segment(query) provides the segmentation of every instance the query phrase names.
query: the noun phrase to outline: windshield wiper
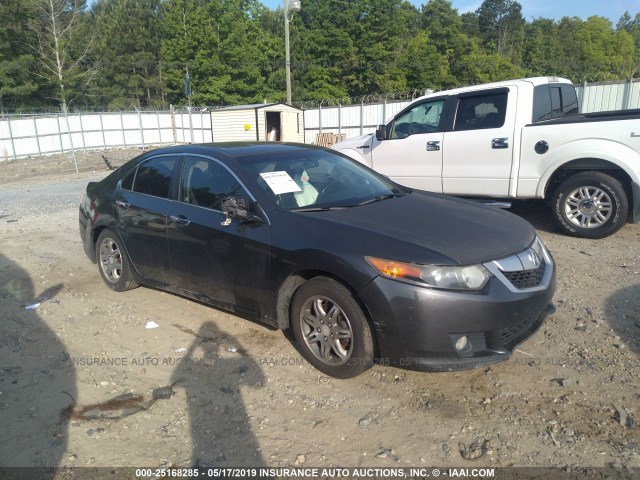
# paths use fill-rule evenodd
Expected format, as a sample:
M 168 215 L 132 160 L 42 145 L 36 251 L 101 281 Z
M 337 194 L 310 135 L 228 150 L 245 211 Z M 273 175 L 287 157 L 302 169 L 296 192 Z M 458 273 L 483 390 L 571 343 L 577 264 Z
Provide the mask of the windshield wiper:
M 380 195 L 370 199 L 364 201 L 358 204 L 359 206 L 364 205 L 370 204 L 375 202 L 391 198 L 395 198 L 404 196 L 406 194 L 404 193 L 392 193 L 390 194 Z
M 291 211 L 298 212 L 309 212 L 328 211 L 339 210 L 353 207 L 353 205 L 346 205 L 344 206 L 329 206 L 301 208 L 292 209 Z

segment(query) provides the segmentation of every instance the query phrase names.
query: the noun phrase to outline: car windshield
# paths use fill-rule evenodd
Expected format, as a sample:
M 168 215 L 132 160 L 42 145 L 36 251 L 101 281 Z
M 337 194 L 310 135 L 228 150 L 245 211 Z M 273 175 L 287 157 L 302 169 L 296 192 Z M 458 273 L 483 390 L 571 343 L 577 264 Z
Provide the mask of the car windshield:
M 352 207 L 402 195 L 408 191 L 352 160 L 325 150 L 302 149 L 273 155 L 242 159 L 240 163 L 243 169 L 280 207 L 290 210 L 304 211 L 325 210 Z

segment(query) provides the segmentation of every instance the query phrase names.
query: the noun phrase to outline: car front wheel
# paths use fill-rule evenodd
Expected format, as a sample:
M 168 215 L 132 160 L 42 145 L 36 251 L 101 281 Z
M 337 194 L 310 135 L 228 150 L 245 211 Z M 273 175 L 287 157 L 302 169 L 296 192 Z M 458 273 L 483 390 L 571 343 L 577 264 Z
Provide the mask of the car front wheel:
M 291 306 L 291 324 L 296 341 L 305 359 L 317 369 L 330 376 L 338 378 L 353 378 L 373 365 L 374 349 L 372 332 L 365 315 L 350 291 L 335 280 L 325 277 L 316 277 L 303 284 L 296 293 Z
M 553 196 L 553 208 L 554 218 L 559 227 L 566 233 L 578 237 L 596 239 L 605 237 L 614 233 L 626 223 L 628 212 L 628 201 L 624 188 L 617 179 L 600 172 L 584 172 L 573 175 L 560 184 Z
M 109 229 L 105 229 L 100 234 L 97 241 L 97 253 L 99 270 L 104 283 L 112 289 L 120 292 L 135 288 L 138 286 L 133 277 L 131 270 L 131 265 L 119 239 L 115 233 Z

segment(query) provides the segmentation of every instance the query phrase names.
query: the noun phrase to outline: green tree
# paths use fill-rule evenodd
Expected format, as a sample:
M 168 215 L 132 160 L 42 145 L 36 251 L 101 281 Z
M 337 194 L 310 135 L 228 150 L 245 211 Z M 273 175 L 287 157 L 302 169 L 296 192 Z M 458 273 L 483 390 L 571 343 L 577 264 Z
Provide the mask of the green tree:
M 37 72 L 52 88 L 52 95 L 63 111 L 67 112 L 69 104 L 82 95 L 95 74 L 95 70 L 85 61 L 89 58 L 92 42 L 88 36 L 85 8 L 85 0 L 32 0 L 34 7 L 34 15 L 30 20 L 29 25 L 32 36 L 30 45 L 34 52 L 39 65 Z
M 451 85 L 454 81 L 450 69 L 450 65 L 449 58 L 439 52 L 436 46 L 431 40 L 431 35 L 426 31 L 421 31 L 414 37 L 409 40 L 403 53 L 404 59 L 403 64 L 406 70 L 407 85 L 409 90 L 422 90 L 426 88 L 437 90 L 445 88 Z
M 577 41 L 580 46 L 580 61 L 581 73 L 587 81 L 604 80 L 613 80 L 630 76 L 635 66 L 634 58 L 635 48 L 632 35 L 624 30 L 615 31 L 610 21 L 602 17 L 594 16 L 579 24 L 577 32 Z
M 478 17 L 479 30 L 484 44 L 488 46 L 498 55 L 510 57 L 513 61 L 518 61 L 525 22 L 521 12 L 522 8 L 518 2 L 513 0 L 484 0 L 476 12 Z
M 468 85 L 492 82 L 524 77 L 525 73 L 524 69 L 514 64 L 506 57 L 493 53 L 486 53 L 477 45 L 473 45 L 472 51 L 462 56 L 455 64 L 456 78 L 461 85 Z
M 446 88 L 458 85 L 458 80 L 456 79 L 455 64 L 459 59 L 473 51 L 473 43 L 464 31 L 463 17 L 459 16 L 457 10 L 453 8 L 449 0 L 431 0 L 422 7 L 421 18 L 422 27 L 428 32 L 430 44 L 434 45 L 441 58 L 437 59 L 432 57 L 432 66 L 438 65 L 438 77 L 434 82 L 435 88 Z M 474 16 L 465 18 L 478 20 L 476 16 Z M 442 61 L 446 62 L 446 68 L 441 65 Z
M 331 0 L 310 0 L 305 2 L 301 11 L 293 17 L 291 49 L 292 53 L 292 74 L 295 98 L 309 100 L 335 99 L 350 96 L 357 82 L 356 74 L 358 55 L 355 39 L 356 20 L 358 15 L 358 2 L 335 2 Z
M 523 59 L 523 67 L 527 69 L 529 75 L 537 76 L 552 75 L 566 75 L 567 72 L 563 63 L 563 55 L 560 43 L 558 42 L 559 30 L 558 24 L 550 19 L 539 18 L 526 25 L 525 30 L 525 35 L 526 41 L 524 46 Z
M 4 26 L 0 30 L 0 111 L 7 107 L 12 108 L 33 104 L 36 100 L 36 94 L 40 86 L 34 77 L 31 67 L 34 61 L 33 52 L 28 45 L 29 40 L 26 28 L 29 18 L 33 13 L 32 5 L 21 0 L 3 0 L 0 4 L 0 23 Z
M 115 108 L 125 108 L 163 105 L 163 84 L 160 66 L 160 0 L 99 0 L 91 7 L 95 28 L 95 53 L 99 68 L 93 91 L 95 103 Z
M 359 6 L 359 11 L 354 30 L 355 36 L 355 45 L 358 52 L 358 61 L 355 70 L 356 79 L 353 85 L 352 94 L 356 96 L 377 93 L 404 91 L 408 88 L 404 69 L 398 59 L 398 53 L 402 51 L 408 37 L 407 16 L 409 10 L 401 8 L 405 0 L 359 0 L 352 2 Z
M 273 93 L 268 82 L 271 67 L 272 49 L 277 42 L 261 28 L 261 18 L 265 7 L 253 0 L 169 0 L 164 3 L 162 53 L 168 96 L 171 103 L 184 104 L 188 101 L 185 95 L 185 74 L 189 72 L 193 102 L 202 105 L 215 105 L 262 101 Z
M 625 12 L 621 17 L 617 25 L 616 29 L 620 31 L 624 30 L 633 37 L 635 49 L 634 58 L 635 67 L 632 71 L 632 76 L 636 77 L 640 75 L 640 12 L 636 14 L 633 20 L 629 12 Z

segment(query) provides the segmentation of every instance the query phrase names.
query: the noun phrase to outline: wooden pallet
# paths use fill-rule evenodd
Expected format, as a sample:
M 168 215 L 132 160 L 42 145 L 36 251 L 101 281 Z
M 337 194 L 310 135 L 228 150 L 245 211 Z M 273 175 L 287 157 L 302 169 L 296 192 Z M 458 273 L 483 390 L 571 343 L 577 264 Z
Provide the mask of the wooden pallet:
M 322 132 L 316 134 L 315 144 L 321 146 L 325 147 L 329 147 L 338 142 L 346 139 L 346 134 L 344 133 L 337 134 L 330 132 Z

